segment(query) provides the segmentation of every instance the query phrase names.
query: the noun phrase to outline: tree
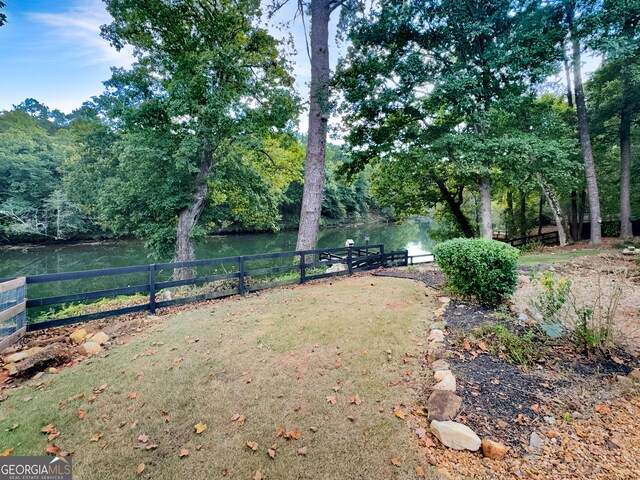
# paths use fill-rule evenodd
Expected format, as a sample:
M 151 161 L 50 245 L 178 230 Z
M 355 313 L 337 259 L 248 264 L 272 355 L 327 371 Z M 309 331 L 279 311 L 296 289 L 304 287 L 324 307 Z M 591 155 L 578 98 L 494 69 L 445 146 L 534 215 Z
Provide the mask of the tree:
M 226 157 L 234 155 L 238 148 L 257 142 L 270 132 L 290 128 L 297 111 L 297 100 L 291 89 L 292 83 L 287 64 L 278 50 L 278 44 L 264 29 L 257 26 L 260 6 L 258 0 L 241 0 L 234 2 L 217 2 L 196 0 L 162 1 L 106 0 L 107 9 L 115 21 L 102 28 L 103 36 L 119 49 L 128 44 L 134 47 L 137 60 L 130 71 L 116 70 L 107 85 L 108 91 L 102 102 L 108 104 L 122 134 L 116 148 L 123 159 L 119 181 L 138 192 L 139 211 L 130 221 L 132 231 L 158 245 L 175 245 L 175 260 L 181 262 L 195 259 L 193 235 L 210 193 L 209 174 Z M 177 269 L 176 278 L 186 278 L 193 275 L 192 269 Z
M 387 0 L 367 19 L 357 23 L 350 36 L 353 45 L 339 68 L 338 82 L 345 94 L 344 115 L 350 131 L 346 139 L 355 165 L 366 163 L 376 158 L 392 160 L 410 150 L 415 158 L 432 156 L 435 162 L 447 162 L 481 193 L 481 230 L 484 237 L 492 238 L 491 197 L 491 178 L 500 175 L 500 160 L 504 150 L 491 130 L 490 114 L 496 104 L 507 104 L 557 68 L 561 54 L 558 43 L 562 33 L 552 27 L 555 13 L 542 2 L 506 0 L 487 2 L 447 0 L 413 1 Z M 430 169 L 423 173 L 428 177 L 433 174 Z
M 0 27 L 7 23 L 7 17 L 5 13 L 0 12 Z M 0 9 L 3 9 L 6 5 L 4 2 L 0 1 Z

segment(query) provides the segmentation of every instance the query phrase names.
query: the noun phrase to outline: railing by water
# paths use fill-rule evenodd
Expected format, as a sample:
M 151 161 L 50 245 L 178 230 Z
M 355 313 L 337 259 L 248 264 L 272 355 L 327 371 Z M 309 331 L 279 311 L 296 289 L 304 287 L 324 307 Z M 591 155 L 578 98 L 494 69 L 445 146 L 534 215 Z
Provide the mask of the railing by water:
M 55 310 L 80 304 L 85 305 L 108 298 L 125 296 L 136 301 L 116 304 L 117 308 L 53 318 L 44 317 L 42 321 L 25 322 L 26 331 L 32 331 L 147 310 L 153 315 L 158 308 L 252 292 L 283 285 L 299 283 L 389 266 L 405 266 L 414 261 L 406 250 L 390 252 L 385 252 L 383 244 L 372 245 L 284 252 L 178 262 L 154 264 L 50 274 L 23 277 L 23 286 L 34 288 L 43 284 L 56 284 L 55 292 L 65 292 L 61 295 L 32 296 L 28 294 L 23 306 L 31 312 L 41 312 L 47 308 Z M 121 276 L 124 280 L 129 280 L 137 274 L 136 283 L 114 288 L 103 288 L 73 293 L 59 284 L 76 280 L 75 284 L 87 288 L 91 287 L 90 279 Z M 194 276 L 186 279 L 172 279 L 175 269 L 193 269 Z M 174 297 L 170 290 L 182 287 L 194 287 L 201 284 L 200 290 L 180 292 L 183 296 Z M 12 281 L 16 279 L 5 279 L 0 282 Z

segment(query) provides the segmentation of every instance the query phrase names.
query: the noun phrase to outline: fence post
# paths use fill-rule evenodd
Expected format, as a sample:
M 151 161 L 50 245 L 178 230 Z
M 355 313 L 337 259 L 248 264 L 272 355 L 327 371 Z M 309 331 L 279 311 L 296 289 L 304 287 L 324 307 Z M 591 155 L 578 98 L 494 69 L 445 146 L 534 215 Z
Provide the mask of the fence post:
M 305 283 L 306 267 L 306 256 L 303 251 L 303 253 L 300 257 L 300 284 Z
M 405 250 L 404 253 L 404 260 L 405 266 L 408 266 L 409 264 L 409 257 L 408 250 Z
M 352 247 L 347 247 L 347 255 L 348 269 L 348 273 L 350 276 L 353 272 L 352 257 Z
M 384 244 L 380 245 L 380 264 L 382 267 L 386 267 L 387 265 L 387 260 L 384 248 Z
M 240 295 L 244 295 L 246 293 L 245 280 L 245 259 L 243 255 L 238 258 L 239 262 L 239 285 L 238 289 Z
M 153 265 L 149 265 L 149 308 L 151 315 L 155 314 L 156 306 L 156 299 L 155 301 L 156 293 L 155 278 L 156 268 L 155 264 L 151 264 Z

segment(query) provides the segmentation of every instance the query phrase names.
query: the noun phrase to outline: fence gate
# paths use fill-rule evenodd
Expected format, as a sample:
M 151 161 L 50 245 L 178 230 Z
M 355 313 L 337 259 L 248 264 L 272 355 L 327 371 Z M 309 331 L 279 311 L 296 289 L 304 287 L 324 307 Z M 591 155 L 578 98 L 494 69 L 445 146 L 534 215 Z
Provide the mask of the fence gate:
M 0 351 L 14 343 L 26 333 L 26 323 L 25 277 L 21 277 L 12 280 L 0 283 Z

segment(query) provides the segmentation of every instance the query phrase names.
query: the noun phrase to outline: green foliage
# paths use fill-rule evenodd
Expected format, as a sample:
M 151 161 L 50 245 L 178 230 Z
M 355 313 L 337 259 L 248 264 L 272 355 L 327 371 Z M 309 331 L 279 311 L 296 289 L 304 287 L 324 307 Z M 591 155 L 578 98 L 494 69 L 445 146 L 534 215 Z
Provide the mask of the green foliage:
M 548 270 L 539 275 L 534 268 L 531 274 L 531 283 L 534 285 L 540 285 L 542 290 L 531 299 L 532 305 L 542 316 L 542 321 L 547 323 L 558 322 L 562 321 L 561 314 L 563 309 L 569 298 L 571 287 L 571 280 L 564 277 L 559 277 L 553 272 Z
M 473 332 L 475 338 L 479 339 L 485 342 L 490 352 L 495 355 L 506 355 L 507 358 L 519 365 L 526 366 L 531 364 L 540 358 L 540 352 L 535 342 L 535 333 L 531 330 L 524 334 L 515 333 L 504 325 L 498 324 L 484 324 Z
M 517 263 L 519 254 L 518 250 L 504 243 L 485 239 L 460 239 L 448 240 L 436 246 L 434 253 L 437 262 L 447 276 L 449 284 L 454 290 L 463 294 L 475 296 L 479 301 L 495 304 L 499 303 L 512 294 L 515 290 L 517 279 Z

